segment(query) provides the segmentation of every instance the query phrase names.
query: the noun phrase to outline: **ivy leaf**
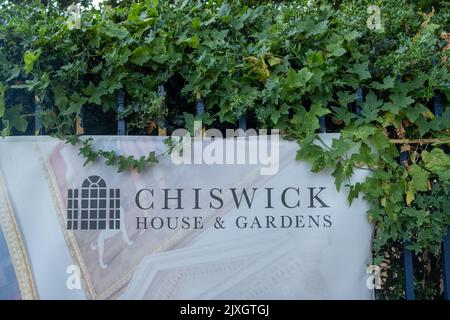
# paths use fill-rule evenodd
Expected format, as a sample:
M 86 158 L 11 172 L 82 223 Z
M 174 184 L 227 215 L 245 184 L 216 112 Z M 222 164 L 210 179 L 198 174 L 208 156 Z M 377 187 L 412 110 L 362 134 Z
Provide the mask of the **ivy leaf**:
M 3 138 L 9 135 L 10 133 L 11 127 L 10 129 L 9 121 L 7 120 L 2 120 L 3 127 L 4 127 L 0 132 L 0 136 Z
M 133 163 L 133 168 L 140 172 L 144 171 L 144 170 L 146 166 L 146 158 L 143 156 L 142 156 L 138 159 L 140 160 L 134 160 Z
M 318 35 L 323 33 L 327 30 L 328 26 L 328 22 L 327 20 L 319 22 L 319 23 L 312 17 L 308 17 L 305 19 L 297 19 L 295 22 L 291 32 L 288 34 L 291 35 L 291 36 L 301 32 L 306 32 L 305 37 L 305 38 L 309 38 L 309 37 Z
M 425 165 L 425 168 L 435 174 L 441 178 L 445 180 L 450 180 L 450 155 L 445 154 L 443 150 L 438 148 L 434 148 L 431 152 L 427 151 L 423 151 L 421 155 L 423 161 Z
M 343 107 L 347 107 L 348 104 L 353 102 L 357 100 L 358 98 L 356 94 L 355 93 L 351 93 L 348 91 L 339 91 L 337 93 L 339 104 Z
M 370 91 L 367 96 L 366 99 L 366 101 L 362 104 L 362 108 L 364 109 L 373 110 L 377 110 L 383 105 L 383 101 L 378 99 L 377 95 L 372 91 Z
M 395 80 L 394 78 L 390 76 L 386 76 L 383 80 L 383 83 L 376 82 L 372 82 L 371 87 L 378 90 L 382 90 L 394 88 Z
M 54 86 L 52 91 L 53 91 L 55 103 L 59 110 L 62 110 L 68 106 L 69 100 L 67 96 L 64 88 L 61 84 L 57 84 L 59 85 Z
M 322 65 L 324 62 L 324 60 L 322 52 L 318 51 L 308 51 L 306 54 L 306 64 L 311 67 L 316 67 Z
M 336 190 L 339 192 L 341 188 L 343 180 L 344 180 L 344 172 L 342 164 L 339 162 L 338 162 L 335 169 L 332 173 L 332 176 L 335 177 L 335 182 Z
M 353 119 L 357 118 L 356 114 L 348 110 L 347 107 L 332 107 L 332 109 L 334 112 L 334 118 L 338 120 L 342 120 L 347 126 Z
M 407 107 L 415 101 L 410 97 L 409 97 L 407 92 L 402 92 L 400 93 L 394 93 L 389 96 L 392 102 L 390 103 L 386 103 L 383 107 L 382 109 L 390 112 L 397 115 L 399 113 L 400 109 L 403 109 Z
M 420 227 L 429 222 L 430 215 L 429 211 L 425 210 L 419 210 L 415 208 L 405 208 L 403 212 L 409 217 L 414 218 L 416 227 Z
M 186 40 L 188 44 L 191 48 L 197 49 L 199 46 L 200 41 L 198 35 L 194 35 L 194 36 L 187 38 Z
M 24 60 L 24 70 L 27 74 L 28 73 L 32 72 L 35 63 L 41 54 L 41 51 L 39 50 L 35 51 L 29 51 L 25 52 L 23 60 Z
M 416 191 L 427 191 L 429 188 L 429 183 L 428 181 L 429 177 L 429 173 L 418 165 L 414 164 L 408 168 L 408 173 L 411 177 L 411 181 Z
M 410 92 L 424 87 L 425 82 L 429 79 L 428 75 L 423 73 L 419 73 L 419 74 L 414 80 L 410 80 L 403 82 L 397 82 L 394 89 L 393 88 L 394 92 L 399 92 L 397 93 L 404 92 Z
M 157 159 L 155 151 L 151 151 L 148 155 L 146 161 L 149 163 L 158 163 L 158 159 Z M 169 140 L 172 141 L 172 139 Z
M 361 33 L 357 31 L 354 30 L 348 33 L 344 34 L 344 39 L 349 42 L 354 40 L 360 37 L 361 35 Z
M 94 139 L 90 138 L 84 141 L 81 141 L 82 145 L 79 149 L 79 155 L 82 155 L 85 159 L 83 166 L 86 166 L 87 164 L 95 162 L 98 158 L 98 153 L 94 151 L 92 144 Z
M 213 119 L 209 113 L 210 112 L 206 112 L 200 115 L 195 116 L 189 113 L 185 112 L 183 112 L 183 116 L 185 124 L 185 128 L 192 134 L 190 135 L 195 135 L 194 128 L 195 122 L 201 122 L 203 126 L 204 125 L 211 125 L 213 121 Z
M 326 47 L 328 52 L 329 52 L 328 56 L 333 57 L 339 57 L 343 55 L 347 52 L 339 43 L 335 43 L 337 44 L 331 44 Z
M 422 104 L 420 103 L 418 103 L 405 110 L 405 112 L 409 120 L 414 123 L 417 121 L 421 114 L 432 114 L 429 109 Z
M 346 156 L 346 155 L 351 148 L 353 147 L 354 143 L 350 140 L 342 138 L 338 139 L 333 139 L 332 142 L 332 148 L 333 148 L 332 152 L 336 155 L 342 157 Z
M 71 135 L 66 138 L 66 143 L 72 145 L 72 146 L 76 146 L 77 144 L 81 142 L 80 137 L 76 135 Z
M 78 93 L 73 93 L 70 98 L 69 107 L 65 110 L 65 114 L 67 115 L 74 114 L 72 113 L 79 114 L 81 111 L 81 107 L 89 100 L 85 97 L 80 96 Z
M 380 111 L 380 107 L 384 104 L 382 100 L 378 100 L 377 95 L 372 91 L 370 91 L 366 97 L 366 101 L 362 103 L 361 114 L 362 117 L 357 119 L 355 123 L 358 125 L 362 123 L 369 123 L 373 121 L 376 121 L 378 116 L 378 112 Z
M 359 150 L 359 152 L 357 153 L 352 154 L 351 159 L 356 162 L 356 163 L 365 165 L 369 165 L 373 163 L 375 159 L 375 157 L 371 148 L 367 143 L 363 142 L 361 142 Z
M 293 108 L 290 105 L 284 104 L 280 107 L 279 111 L 280 113 L 285 115 L 289 115 L 289 110 Z
M 265 84 L 270 76 L 270 71 L 263 57 L 259 58 L 258 58 L 254 56 L 244 57 L 244 61 L 250 65 L 251 65 L 251 72 L 255 74 L 258 78 L 259 81 Z
M 99 88 L 98 88 L 90 98 L 89 101 L 91 103 L 93 103 L 97 105 L 101 105 L 102 103 L 102 101 L 101 97 L 106 94 L 106 91 Z
M 416 122 L 415 123 L 417 124 L 419 132 L 420 135 L 423 136 L 432 130 L 439 130 L 439 122 L 435 121 L 427 121 L 423 114 L 420 114 Z
M 86 95 L 88 96 L 92 96 L 95 93 L 96 89 L 96 88 L 92 82 L 93 81 L 90 81 L 88 87 L 82 88 L 82 92 Z
M 415 199 L 416 190 L 415 189 L 411 183 L 408 183 L 408 185 L 407 189 L 405 193 L 406 199 L 406 205 L 408 206 L 412 205 L 411 204 Z
M 311 171 L 314 172 L 319 172 L 325 168 L 326 166 L 330 166 L 335 164 L 335 160 L 331 158 L 331 156 L 320 147 L 316 145 L 312 144 L 305 144 L 297 151 L 296 158 L 298 160 L 305 160 L 310 162 L 312 166 Z
M 105 61 L 107 66 L 109 66 L 115 64 L 118 59 L 119 55 L 119 51 L 117 47 L 115 47 L 109 52 L 105 54 Z
M 198 31 L 200 29 L 201 23 L 201 19 L 197 17 L 196 17 L 192 19 L 191 24 L 191 25 L 193 29 Z
M 122 40 L 130 36 L 128 30 L 124 27 L 118 25 L 108 20 L 106 24 L 102 29 L 103 33 L 112 38 L 117 38 L 120 40 Z
M 8 115 L 4 117 L 9 120 L 13 127 L 17 129 L 18 131 L 25 132 L 28 126 L 28 122 L 25 118 L 25 117 L 22 113 L 22 108 L 15 108 L 10 112 L 8 112 Z
M 107 94 L 107 91 L 102 87 L 95 87 L 93 83 L 89 81 L 89 86 L 85 88 L 82 89 L 82 92 L 86 95 L 90 97 L 89 100 L 90 103 L 94 103 L 97 105 L 101 105 L 102 103 L 101 97 L 106 94 Z
M 359 140 L 366 140 L 370 137 L 374 135 L 377 131 L 375 127 L 371 125 L 365 124 L 366 125 L 355 126 L 357 127 L 352 126 L 346 127 L 342 132 L 342 137 L 345 138 L 349 138 Z
M 359 194 L 362 190 L 362 184 L 358 182 L 356 184 L 352 185 L 349 186 L 349 190 L 348 199 L 350 205 L 350 207 L 354 199 L 357 199 L 359 196 Z
M 139 66 L 142 66 L 151 59 L 151 49 L 147 46 L 144 45 L 137 48 L 132 52 L 131 57 L 131 62 Z
M 278 124 L 277 123 L 281 115 L 281 113 L 276 109 L 272 107 L 271 107 L 269 111 L 270 115 L 271 115 L 271 119 L 274 124 Z
M 5 130 L 2 134 L 2 136 L 7 135 L 9 135 L 12 129 L 14 128 L 19 131 L 21 132 L 25 132 L 28 126 L 28 122 L 23 114 L 23 107 L 22 105 L 18 105 L 11 108 L 6 109 L 4 112 L 4 118 L 3 122 L 6 127 L 4 130 Z
M 449 128 L 450 126 L 450 109 L 448 106 L 443 113 L 441 117 L 436 117 L 433 121 L 437 127 L 441 130 L 444 130 Z
M 307 38 L 324 33 L 328 28 L 328 22 L 327 20 L 317 23 L 312 19 L 308 21 L 308 27 L 304 30 L 307 30 L 308 31 L 305 36 Z
M 324 116 L 332 112 L 329 109 L 325 108 L 324 108 L 322 103 L 319 103 L 315 102 L 317 103 L 313 103 L 309 112 L 308 112 L 309 114 L 314 115 L 318 117 Z
M 113 151 L 102 151 L 98 153 L 105 158 L 105 165 L 110 166 L 112 166 L 116 164 L 117 160 L 117 156 L 115 152 Z
M 306 67 L 305 67 L 300 70 L 300 71 L 296 72 L 295 70 L 291 69 L 288 71 L 287 75 L 287 79 L 286 85 L 291 88 L 295 89 L 296 88 L 301 88 L 306 86 L 307 82 L 311 79 L 314 74 Z
M 118 162 L 119 166 L 118 171 L 119 173 L 128 171 L 134 168 L 134 160 L 133 156 L 129 156 L 127 157 L 123 156 L 119 156 L 119 160 Z
M 12 80 L 16 78 L 20 75 L 20 69 L 18 66 L 14 68 L 11 72 L 11 76 L 7 79 L 6 79 L 5 83 L 7 83 Z
M 370 123 L 374 121 L 377 121 L 378 117 L 378 111 L 375 109 L 367 109 L 367 108 L 361 110 L 361 117 L 357 117 L 359 118 L 355 121 L 356 126 L 362 123 Z
M 331 112 L 329 109 L 323 108 L 322 104 L 318 103 L 313 103 L 309 111 L 306 111 L 304 107 L 302 106 L 298 108 L 291 121 L 297 128 L 298 132 L 303 134 L 310 135 L 316 131 L 320 126 L 318 117 L 323 116 Z
M 284 59 L 276 57 L 272 56 L 271 56 L 267 59 L 267 64 L 268 62 L 269 66 L 273 67 L 282 63 Z
M 369 62 L 364 62 L 359 64 L 354 64 L 349 70 L 349 72 L 357 74 L 360 80 L 365 80 L 371 78 L 371 74 L 369 71 L 369 66 L 368 68 Z
M 96 27 L 94 27 L 88 35 L 89 43 L 90 46 L 94 48 L 100 48 L 101 41 L 101 37 L 100 33 L 99 28 L 97 25 Z

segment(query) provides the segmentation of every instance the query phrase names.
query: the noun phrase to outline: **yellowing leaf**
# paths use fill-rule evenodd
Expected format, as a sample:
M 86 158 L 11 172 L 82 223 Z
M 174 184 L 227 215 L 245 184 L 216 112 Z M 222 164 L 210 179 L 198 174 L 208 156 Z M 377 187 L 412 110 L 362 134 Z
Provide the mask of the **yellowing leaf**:
M 408 189 L 406 191 L 406 203 L 409 207 L 414 200 L 415 198 L 415 191 L 413 187 L 409 185 L 408 184 Z
M 382 197 L 381 200 L 381 204 L 385 209 L 387 201 L 386 197 Z
M 200 18 L 196 17 L 192 19 L 191 24 L 193 29 L 198 30 L 199 30 L 201 25 L 201 21 Z
M 195 35 L 187 39 L 188 44 L 190 47 L 195 49 L 198 48 L 200 40 L 199 39 L 198 35 Z
M 26 73 L 28 73 L 32 72 L 35 63 L 39 57 L 41 53 L 40 51 L 32 52 L 33 51 L 28 51 L 24 54 L 24 58 L 23 59 L 25 64 L 24 69 Z
M 259 58 L 259 59 L 253 56 L 248 57 L 244 58 L 245 62 L 246 62 L 252 65 L 252 73 L 256 74 L 258 76 L 258 80 L 263 83 L 265 84 L 267 80 L 270 76 L 270 72 L 264 58 Z
M 442 179 L 446 180 L 450 180 L 450 155 L 445 154 L 443 150 L 438 148 L 434 148 L 431 152 L 425 151 L 422 152 L 422 159 L 425 165 L 425 168 L 430 171 L 437 175 Z
M 270 56 L 267 60 L 268 64 L 272 67 L 276 65 L 278 65 L 282 63 L 283 61 L 283 59 L 276 57 Z
M 433 113 L 428 109 L 427 110 L 421 113 L 425 119 L 434 119 L 435 117 Z

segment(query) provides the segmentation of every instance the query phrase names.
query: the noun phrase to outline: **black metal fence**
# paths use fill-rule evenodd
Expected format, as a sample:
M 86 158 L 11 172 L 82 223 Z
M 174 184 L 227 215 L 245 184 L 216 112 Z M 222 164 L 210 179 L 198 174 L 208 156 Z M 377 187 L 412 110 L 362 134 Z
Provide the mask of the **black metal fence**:
M 118 135 L 127 135 L 127 125 L 125 119 L 118 117 L 117 114 L 122 114 L 126 106 L 126 100 L 123 91 L 117 93 L 117 106 L 116 113 L 103 115 L 101 125 L 103 129 L 99 131 L 92 130 L 92 128 L 99 125 L 99 122 L 90 120 L 93 111 L 86 108 L 83 110 L 81 118 L 78 124 L 77 132 L 83 134 L 112 134 L 115 130 Z M 415 300 L 414 279 L 414 255 L 412 251 L 408 249 L 409 243 L 405 239 L 403 247 L 402 257 L 405 279 L 405 287 L 406 299 L 411 300 Z M 444 298 L 449 301 L 450 297 L 450 227 L 442 244 L 442 274 L 444 285 Z M 321 133 L 336 132 L 336 130 L 324 116 L 319 119 Z M 441 95 L 437 94 L 434 99 L 434 113 L 436 117 L 441 117 L 443 113 L 443 109 Z M 359 98 L 354 110 L 357 115 L 361 115 L 361 109 L 360 105 L 364 100 L 364 94 L 362 89 L 358 89 L 356 93 Z M 164 121 L 160 121 L 163 125 L 155 125 L 155 129 L 149 134 L 153 135 L 166 135 L 168 131 L 164 127 Z M 198 116 L 205 112 L 205 100 L 201 97 L 197 102 L 195 108 L 195 112 Z M 248 116 L 241 116 L 236 127 L 246 131 L 248 126 Z M 35 120 L 34 129 L 42 133 L 43 132 L 40 118 L 36 115 Z M 400 152 L 399 162 L 403 163 L 408 160 L 408 153 Z M 159 95 L 165 95 L 165 87 L 159 84 L 158 89 Z M 35 108 L 36 114 L 40 112 L 40 105 L 36 103 Z M 90 127 L 91 129 L 86 132 L 84 127 Z

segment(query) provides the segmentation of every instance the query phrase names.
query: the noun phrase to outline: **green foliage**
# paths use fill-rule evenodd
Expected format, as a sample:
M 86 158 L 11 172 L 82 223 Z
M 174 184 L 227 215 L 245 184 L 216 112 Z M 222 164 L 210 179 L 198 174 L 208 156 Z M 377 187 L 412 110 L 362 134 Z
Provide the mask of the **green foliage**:
M 450 59 L 442 32 L 450 32 L 450 5 L 443 2 L 399 1 L 225 1 L 110 1 L 114 8 L 100 11 L 90 8 L 82 11 L 80 29 L 67 27 L 68 14 L 59 6 L 30 1 L 23 4 L 4 6 L 0 12 L 0 116 L 3 136 L 27 129 L 27 116 L 18 102 L 8 97 L 31 92 L 42 106 L 41 115 L 46 132 L 78 146 L 87 163 L 103 159 L 106 165 L 115 165 L 122 171 L 133 169 L 140 171 L 157 162 L 159 156 L 153 153 L 138 159 L 95 148 L 93 140 L 75 136 L 75 120 L 86 106 L 96 107 L 99 113 L 114 110 L 117 90 L 124 92 L 127 102 L 125 111 L 118 116 L 126 119 L 130 129 L 145 129 L 152 122 L 158 122 L 169 114 L 167 104 L 170 97 L 157 94 L 158 84 L 166 84 L 178 79 L 182 103 L 191 104 L 203 96 L 206 102 L 206 114 L 196 117 L 185 110 L 178 110 L 177 119 L 189 129 L 197 118 L 207 125 L 216 121 L 234 125 L 242 114 L 254 114 L 259 127 L 280 129 L 301 145 L 296 158 L 310 162 L 315 173 L 331 167 L 338 191 L 346 187 L 350 203 L 357 197 L 364 197 L 370 205 L 368 217 L 375 227 L 374 256 L 376 263 L 386 262 L 389 276 L 380 296 L 397 299 L 403 295 L 401 269 L 394 258 L 399 254 L 396 249 L 407 238 L 416 254 L 439 256 L 439 245 L 450 222 L 449 198 L 450 186 L 448 145 L 450 136 Z M 323 117 L 342 134 L 328 146 L 319 139 L 319 117 Z M 367 29 L 368 5 L 380 5 L 383 30 Z M 445 109 L 441 118 L 433 115 L 433 97 L 439 92 Z M 355 169 L 371 170 L 371 175 L 363 182 L 352 184 L 351 179 Z M 418 296 L 435 297 L 440 293 L 426 280 Z M 408 152 L 409 160 L 402 164 L 398 163 L 399 151 Z M 364 101 L 358 101 L 357 89 L 364 93 Z M 398 148 L 390 139 L 402 141 Z

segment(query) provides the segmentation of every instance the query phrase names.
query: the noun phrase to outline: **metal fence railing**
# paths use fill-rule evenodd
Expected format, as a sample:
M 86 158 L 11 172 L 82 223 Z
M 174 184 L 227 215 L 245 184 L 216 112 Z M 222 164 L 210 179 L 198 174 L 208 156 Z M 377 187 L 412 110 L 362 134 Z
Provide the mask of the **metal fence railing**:
M 414 279 L 414 255 L 412 251 L 408 249 L 409 242 L 404 240 L 402 259 L 404 271 L 405 291 L 405 296 L 407 300 L 415 300 Z M 449 228 L 442 244 L 442 272 L 444 288 L 444 299 L 450 300 L 450 228 Z M 443 109 L 441 95 L 437 94 L 434 100 L 434 113 L 436 117 L 441 117 L 443 113 Z M 125 110 L 125 97 L 123 91 L 118 91 L 117 96 L 117 113 L 120 114 Z M 359 88 L 356 92 L 358 98 L 358 102 L 355 109 L 355 113 L 359 116 L 361 115 L 361 105 L 364 100 L 363 90 Z M 117 122 L 117 135 L 126 135 L 126 123 L 125 119 L 118 117 Z M 196 103 L 196 112 L 198 116 L 205 112 L 205 99 L 201 96 Z M 247 116 L 240 116 L 238 124 L 240 130 L 247 131 Z M 328 129 L 325 116 L 319 118 L 320 128 L 320 133 L 326 133 Z M 42 125 L 38 115 L 35 118 L 35 129 L 43 134 Z M 405 151 L 400 153 L 399 162 L 402 163 L 408 160 L 408 155 Z M 84 133 L 82 116 L 77 123 L 78 133 Z M 167 133 L 164 127 L 158 127 L 158 135 L 166 135 Z M 164 96 L 165 89 L 163 85 L 158 85 L 158 93 Z M 37 103 L 35 107 L 36 115 L 40 110 L 41 106 Z

